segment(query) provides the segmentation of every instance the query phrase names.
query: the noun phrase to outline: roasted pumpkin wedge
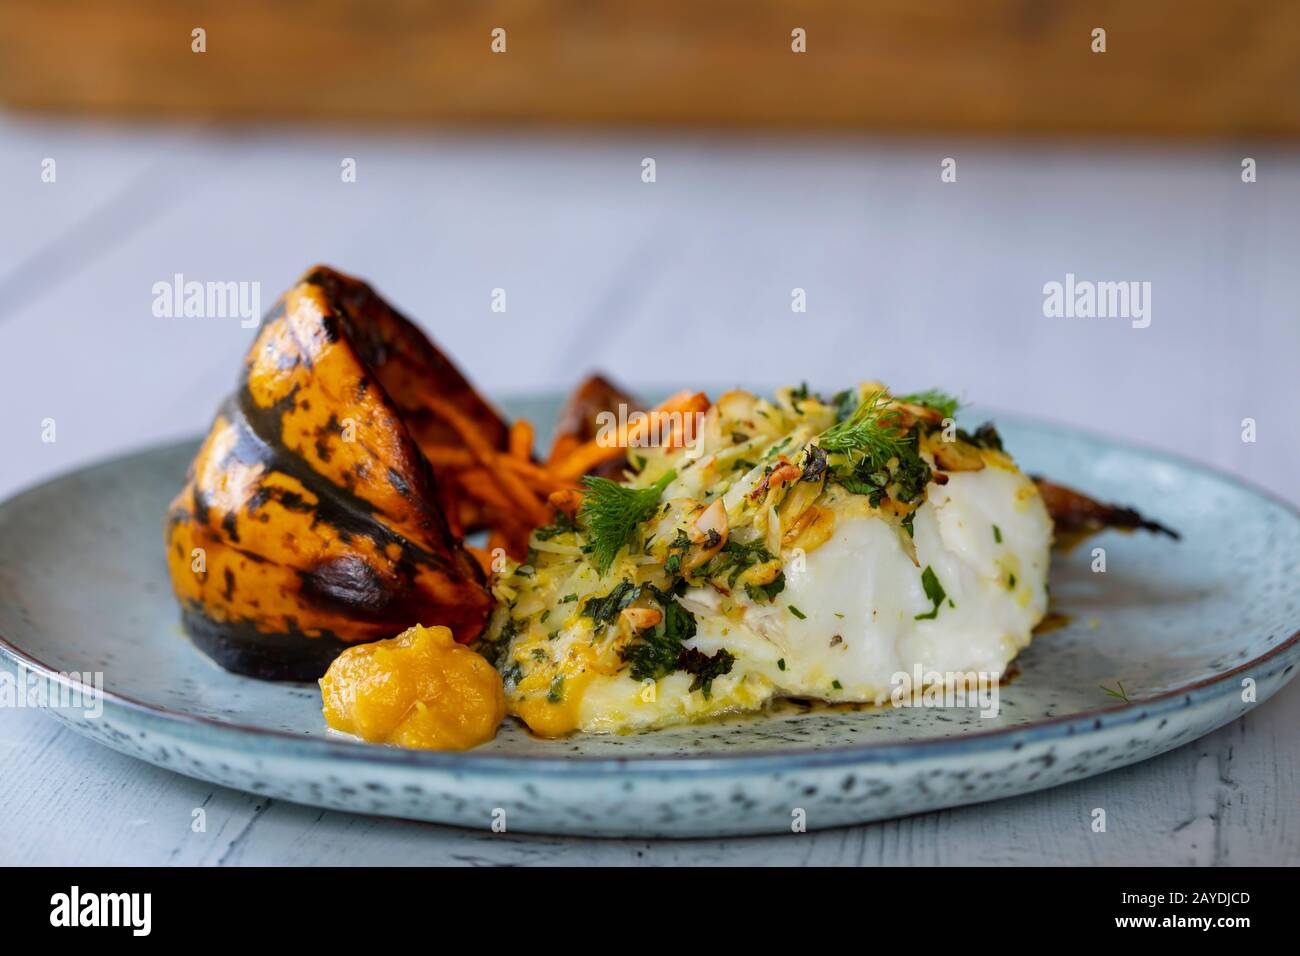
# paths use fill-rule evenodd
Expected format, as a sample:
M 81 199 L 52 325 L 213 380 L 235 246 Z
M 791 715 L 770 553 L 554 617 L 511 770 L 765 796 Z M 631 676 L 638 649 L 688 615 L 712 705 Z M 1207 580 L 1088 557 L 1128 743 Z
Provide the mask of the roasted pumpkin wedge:
M 472 428 L 483 444 L 494 449 L 505 449 L 508 438 L 508 425 L 449 359 L 416 326 L 389 305 L 364 282 L 325 267 L 317 267 L 306 275 L 303 280 L 319 286 L 347 318 L 355 350 L 386 392 L 419 448 L 436 461 L 439 451 L 458 450 L 464 443 L 459 433 L 436 408 L 449 406 L 458 414 L 461 424 Z M 437 499 L 455 534 L 462 535 L 488 527 L 495 517 L 462 481 L 466 474 L 457 468 L 438 469 Z
M 431 397 L 452 404 L 496 445 L 506 441 L 506 427 L 423 333 L 380 300 L 365 284 L 323 267 L 308 272 L 262 322 L 235 393 L 222 405 L 166 521 L 167 557 L 185 628 L 200 648 L 229 670 L 269 679 L 318 679 L 339 653 L 351 644 L 393 636 L 416 623 L 449 627 L 458 641 L 469 642 L 482 631 L 492 602 L 481 569 L 454 536 L 440 506 L 435 476 L 419 442 L 450 440 L 428 408 Z

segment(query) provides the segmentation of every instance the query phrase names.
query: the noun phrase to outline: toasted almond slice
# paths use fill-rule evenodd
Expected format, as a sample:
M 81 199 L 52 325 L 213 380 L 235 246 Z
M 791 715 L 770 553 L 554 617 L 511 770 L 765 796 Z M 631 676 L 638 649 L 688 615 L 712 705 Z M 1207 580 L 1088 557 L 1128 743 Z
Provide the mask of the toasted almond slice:
M 632 631 L 641 631 L 655 626 L 662 620 L 663 614 L 658 608 L 628 607 L 621 611 L 621 618 Z

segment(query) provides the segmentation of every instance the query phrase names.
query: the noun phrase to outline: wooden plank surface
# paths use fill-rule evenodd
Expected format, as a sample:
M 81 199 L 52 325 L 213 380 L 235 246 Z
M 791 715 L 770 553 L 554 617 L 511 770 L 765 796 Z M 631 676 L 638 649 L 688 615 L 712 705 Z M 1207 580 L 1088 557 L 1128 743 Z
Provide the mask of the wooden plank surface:
M 825 387 L 870 374 L 909 388 L 942 384 L 979 403 L 1088 427 L 1224 467 L 1297 502 L 1299 312 L 1292 287 L 1300 246 L 1300 154 L 1275 147 L 1057 146 L 938 140 L 691 136 L 644 131 L 622 136 L 378 135 L 357 130 L 115 128 L 0 119 L 0 494 L 122 449 L 198 431 L 231 383 L 250 334 L 236 323 L 161 320 L 150 315 L 151 284 L 179 271 L 200 279 L 262 281 L 267 300 L 315 259 L 366 275 L 423 323 L 491 394 L 566 386 L 594 366 L 645 388 L 693 382 L 719 385 L 719 361 L 757 385 L 802 378 Z M 32 711 L 0 709 L 0 863 L 608 862 L 613 863 L 1300 863 L 1300 684 L 1241 721 L 1162 758 L 1060 789 L 987 805 L 807 836 L 695 842 L 582 841 L 481 833 L 328 813 L 213 788 L 104 751 Z M 1041 286 L 1069 271 L 1096 278 L 1153 281 L 1151 327 L 1044 319 Z M 1260 441 L 1243 445 L 1238 425 L 1245 414 L 1259 418 Z M 791 287 L 807 288 L 810 312 L 791 318 Z M 1107 807 L 1111 832 L 1091 834 L 1088 812 Z M 1259 183 L 1240 182 L 1241 155 L 1258 158 Z M 340 183 L 339 159 L 358 158 L 358 182 Z M 40 421 L 56 415 L 60 441 L 41 444 Z M 958 158 L 958 182 L 939 182 L 939 160 Z M 492 288 L 509 290 L 509 312 L 490 313 Z M 58 182 L 40 182 L 40 159 L 58 158 Z M 658 182 L 641 183 L 640 160 L 658 158 Z M 207 833 L 189 830 L 194 807 L 207 810 Z
M 619 0 L 322 0 L 316 3 L 254 0 L 125 0 L 111 5 L 89 0 L 9 0 L 0 6 L 0 101 L 27 108 L 267 117 L 463 122 L 648 123 L 1001 131 L 1053 130 L 1214 135 L 1268 134 L 1294 136 L 1300 129 L 1300 6 L 1288 0 L 925 0 L 725 0 L 636 3 Z M 492 53 L 492 30 L 506 30 L 506 52 Z M 206 52 L 192 52 L 192 30 L 206 30 Z M 792 30 L 805 30 L 806 53 L 792 52 Z M 1106 30 L 1106 52 L 1093 52 L 1093 29 Z

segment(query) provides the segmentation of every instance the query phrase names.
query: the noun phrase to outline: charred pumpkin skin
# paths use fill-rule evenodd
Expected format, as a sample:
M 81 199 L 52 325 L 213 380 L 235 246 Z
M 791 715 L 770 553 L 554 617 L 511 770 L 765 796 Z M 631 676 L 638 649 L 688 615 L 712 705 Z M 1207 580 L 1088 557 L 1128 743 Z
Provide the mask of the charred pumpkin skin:
M 382 299 L 366 283 L 325 267 L 318 267 L 305 274 L 303 281 L 317 285 L 348 316 L 353 346 L 389 396 L 419 448 L 459 446 L 460 438 L 442 419 L 431 413 L 424 400 L 432 389 L 441 398 L 453 404 L 475 426 L 479 434 L 495 449 L 505 449 L 508 439 L 508 425 L 424 333 Z M 459 485 L 459 475 L 452 473 L 439 481 L 435 494 L 444 515 L 451 517 L 455 532 L 465 534 L 488 527 L 491 521 L 476 500 Z
M 347 322 L 353 347 L 388 395 L 418 445 L 459 445 L 459 439 L 450 427 L 428 411 L 424 399 L 432 392 L 455 405 L 476 427 L 485 440 L 498 450 L 506 447 L 509 426 L 481 396 L 454 365 L 423 332 L 379 297 L 366 283 L 325 267 L 317 267 L 306 274 L 302 282 L 315 285 L 340 309 Z
M 222 406 L 188 473 L 186 485 L 170 507 L 166 528 L 168 565 L 187 632 L 204 651 L 229 670 L 270 679 L 306 680 L 320 677 L 336 655 L 351 644 L 390 637 L 415 623 L 448 626 L 459 641 L 471 641 L 484 627 L 491 602 L 480 568 L 451 533 L 439 507 L 434 476 L 403 417 L 401 402 L 416 403 L 422 374 L 425 389 L 463 388 L 478 401 L 458 373 L 448 382 L 432 377 L 446 370 L 413 337 L 424 335 L 384 306 L 365 285 L 328 270 L 316 268 L 283 297 L 258 331 L 236 393 Z

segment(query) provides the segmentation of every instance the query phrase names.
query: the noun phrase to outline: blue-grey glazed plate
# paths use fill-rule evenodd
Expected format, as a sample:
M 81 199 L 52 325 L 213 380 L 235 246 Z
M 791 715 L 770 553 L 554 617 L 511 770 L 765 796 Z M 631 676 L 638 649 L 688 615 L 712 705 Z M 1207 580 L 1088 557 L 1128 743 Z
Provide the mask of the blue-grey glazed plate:
M 162 519 L 197 443 L 189 442 L 134 454 L 51 481 L 0 505 L 0 662 L 22 681 L 8 680 L 86 736 L 163 768 L 244 790 L 317 806 L 487 828 L 587 835 L 679 836 L 775 832 L 842 825 L 998 798 L 1070 782 L 1157 755 L 1228 723 L 1274 693 L 1294 675 L 1300 642 L 1300 516 L 1282 504 L 1199 467 L 1057 427 L 998 419 L 1007 447 L 1027 471 L 1055 477 L 1098 497 L 1123 502 L 1182 532 L 1183 540 L 1108 532 L 1053 563 L 1051 595 L 1069 623 L 1039 636 L 1017 660 L 1019 675 L 1002 688 L 1000 713 L 991 719 L 965 708 L 834 710 L 785 706 L 773 714 L 638 735 L 538 740 L 509 719 L 494 743 L 469 753 L 416 752 L 357 743 L 326 732 L 316 686 L 264 683 L 223 672 L 192 646 L 181 631 L 163 560 Z M 100 673 L 104 690 L 97 703 L 70 696 L 79 675 Z M 506 403 L 539 423 L 552 421 L 556 400 Z M 1106 548 L 1106 572 L 1093 573 L 1091 547 Z M 1122 685 L 1128 703 L 1105 693 Z

